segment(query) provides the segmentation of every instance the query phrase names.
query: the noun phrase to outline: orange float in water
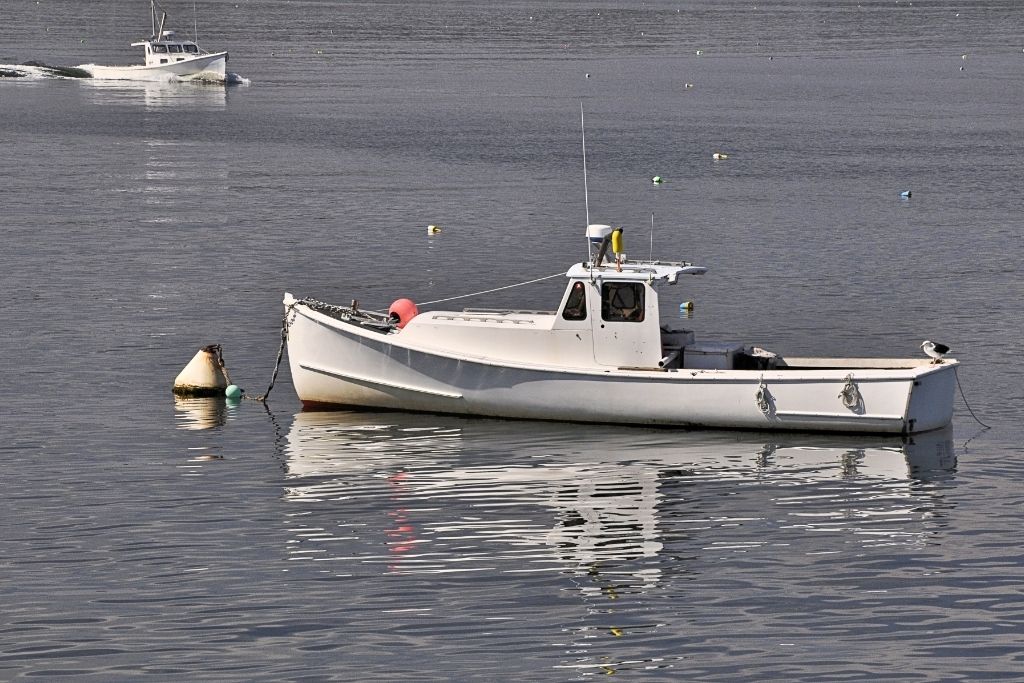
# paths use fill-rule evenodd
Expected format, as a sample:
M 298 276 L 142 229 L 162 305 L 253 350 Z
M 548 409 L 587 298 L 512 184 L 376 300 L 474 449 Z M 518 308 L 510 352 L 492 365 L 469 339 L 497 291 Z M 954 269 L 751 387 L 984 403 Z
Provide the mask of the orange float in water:
M 412 300 L 403 298 L 397 300 L 392 303 L 388 310 L 389 316 L 392 320 L 397 321 L 397 327 L 400 329 L 404 328 L 418 313 L 418 309 L 416 305 Z

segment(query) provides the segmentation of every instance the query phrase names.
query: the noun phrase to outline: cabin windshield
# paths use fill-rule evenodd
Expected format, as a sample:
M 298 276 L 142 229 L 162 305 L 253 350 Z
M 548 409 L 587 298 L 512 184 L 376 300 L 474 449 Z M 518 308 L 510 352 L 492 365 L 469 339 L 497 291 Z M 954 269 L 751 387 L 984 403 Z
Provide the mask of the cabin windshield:
M 634 282 L 607 282 L 602 285 L 601 302 L 602 306 L 602 320 L 610 322 L 640 322 L 644 320 L 645 293 L 643 284 Z
M 585 320 L 587 316 L 586 301 L 586 287 L 583 282 L 578 281 L 572 284 L 571 290 L 562 313 L 563 319 L 567 320 L 576 321 Z
M 167 46 L 160 44 L 153 44 L 151 47 L 152 52 L 157 53 L 167 53 Z
M 170 53 L 182 53 L 182 46 L 178 44 L 172 44 L 167 46 Z

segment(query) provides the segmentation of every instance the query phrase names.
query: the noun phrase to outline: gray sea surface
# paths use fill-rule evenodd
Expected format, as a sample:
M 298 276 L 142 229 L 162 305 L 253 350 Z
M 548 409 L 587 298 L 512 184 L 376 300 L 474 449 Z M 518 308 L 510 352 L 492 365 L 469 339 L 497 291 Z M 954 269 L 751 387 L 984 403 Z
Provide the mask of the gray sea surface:
M 0 99 L 0 435 L 0 680 L 165 681 L 566 681 L 605 676 L 650 681 L 1024 681 L 1024 383 L 1020 361 L 1024 195 L 1024 5 L 1012 0 L 550 2 L 233 0 L 164 1 L 172 23 L 210 49 L 227 49 L 237 85 L 101 82 L 20 65 L 134 64 L 148 27 L 148 3 L 138 0 L 0 0 L 0 75 Z M 220 342 L 233 380 L 253 395 L 266 391 L 278 351 L 283 292 L 381 309 L 400 296 L 424 302 L 555 274 L 584 258 L 587 209 L 591 221 L 624 225 L 630 254 L 686 259 L 711 268 L 662 296 L 665 316 L 692 299 L 697 337 L 743 341 L 787 354 L 914 356 L 925 338 L 952 345 L 962 387 L 951 428 L 912 438 L 661 430 L 367 412 L 302 413 L 285 365 L 267 403 L 173 399 L 170 383 L 201 345 Z M 552 280 L 464 302 L 468 305 L 553 309 L 564 283 Z M 584 203 L 580 105 L 585 110 L 589 207 Z

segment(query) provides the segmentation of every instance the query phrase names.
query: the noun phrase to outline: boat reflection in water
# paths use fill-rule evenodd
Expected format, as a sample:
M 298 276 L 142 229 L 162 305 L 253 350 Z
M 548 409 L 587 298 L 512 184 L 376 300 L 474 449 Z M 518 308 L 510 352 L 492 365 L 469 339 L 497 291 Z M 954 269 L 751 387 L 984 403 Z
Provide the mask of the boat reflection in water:
M 80 82 L 87 93 L 91 102 L 98 105 L 144 105 L 146 110 L 164 110 L 179 111 L 183 114 L 198 111 L 218 111 L 226 108 L 228 88 L 222 83 L 163 81 L 137 81 L 90 79 L 82 79 Z
M 936 488 L 953 476 L 956 462 L 949 428 L 904 439 L 899 437 L 686 431 L 466 419 L 401 413 L 302 412 L 296 415 L 286 440 L 286 499 L 297 505 L 289 551 L 291 560 L 314 562 L 318 570 L 348 576 L 364 573 L 566 572 L 584 578 L 583 592 L 605 590 L 594 575 L 613 571 L 619 581 L 641 589 L 660 583 L 666 572 L 678 571 L 679 557 L 710 551 L 735 552 L 779 542 L 796 553 L 820 551 L 821 530 L 851 535 L 864 545 L 925 543 L 928 511 L 940 505 Z

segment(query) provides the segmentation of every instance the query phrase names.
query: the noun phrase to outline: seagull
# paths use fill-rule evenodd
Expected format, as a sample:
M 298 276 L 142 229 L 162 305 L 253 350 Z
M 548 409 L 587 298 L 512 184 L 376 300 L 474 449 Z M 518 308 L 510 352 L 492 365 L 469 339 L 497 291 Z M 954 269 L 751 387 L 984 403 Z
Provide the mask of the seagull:
M 929 356 L 934 359 L 933 363 L 941 363 L 943 357 L 950 352 L 950 347 L 946 345 L 926 340 L 921 345 L 922 350 Z

